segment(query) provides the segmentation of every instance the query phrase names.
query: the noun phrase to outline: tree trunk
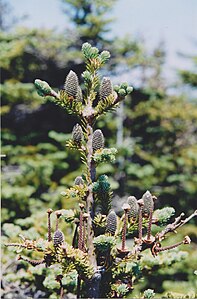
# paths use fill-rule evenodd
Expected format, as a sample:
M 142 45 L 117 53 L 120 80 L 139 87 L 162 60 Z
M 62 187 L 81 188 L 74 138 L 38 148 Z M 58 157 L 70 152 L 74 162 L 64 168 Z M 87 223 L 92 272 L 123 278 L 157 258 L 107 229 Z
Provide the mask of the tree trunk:
M 101 274 L 98 272 L 96 272 L 93 276 L 91 280 L 87 285 L 87 298 L 100 298 L 100 290 L 101 284 L 100 286 L 101 278 Z

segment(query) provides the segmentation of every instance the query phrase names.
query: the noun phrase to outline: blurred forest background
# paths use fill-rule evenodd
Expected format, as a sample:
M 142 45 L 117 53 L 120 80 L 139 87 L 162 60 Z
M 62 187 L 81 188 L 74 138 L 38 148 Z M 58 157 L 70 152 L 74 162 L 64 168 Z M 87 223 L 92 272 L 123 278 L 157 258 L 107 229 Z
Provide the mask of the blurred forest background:
M 196 208 L 197 188 L 197 137 L 197 107 L 194 89 L 197 85 L 197 56 L 182 53 L 182 59 L 189 59 L 193 65 L 192 70 L 177 69 L 176 82 L 166 81 L 164 76 L 166 56 L 165 45 L 161 43 L 150 51 L 143 38 L 123 35 L 119 37 L 109 35 L 110 26 L 113 21 L 112 9 L 117 1 L 61 0 L 64 13 L 70 20 L 70 30 L 59 32 L 54 30 L 25 28 L 20 26 L 20 19 L 12 18 L 14 13 L 6 0 L 0 0 L 0 44 L 2 141 L 2 154 L 6 155 L 2 160 L 2 243 L 8 240 L 17 241 L 19 233 L 32 238 L 46 235 L 46 225 L 45 212 L 47 208 L 58 209 L 76 207 L 76 202 L 72 200 L 66 202 L 59 193 L 73 184 L 74 178 L 82 172 L 82 167 L 78 156 L 73 152 L 66 149 L 65 145 L 74 125 L 77 121 L 53 104 L 46 102 L 37 95 L 33 82 L 37 78 L 47 81 L 54 89 L 63 87 L 65 78 L 71 68 L 79 75 L 85 70 L 80 51 L 82 43 L 88 42 L 102 50 L 110 50 L 112 57 L 107 68 L 102 73 L 111 77 L 114 83 L 122 82 L 124 77 L 134 87 L 134 91 L 119 108 L 117 112 L 100 119 L 97 124 L 106 138 L 106 146 L 119 148 L 116 163 L 102 165 L 98 172 L 108 174 L 114 193 L 114 205 L 118 211 L 118 202 L 133 194 L 138 198 L 148 189 L 158 197 L 155 207 L 173 206 L 177 214 L 184 211 L 187 216 Z M 197 288 L 194 272 L 197 268 L 197 232 L 193 221 L 180 230 L 178 235 L 173 238 L 178 241 L 188 233 L 193 243 L 185 249 L 190 253 L 184 259 L 170 267 L 163 269 L 153 265 L 148 277 L 142 279 L 136 294 L 147 288 L 153 288 L 157 294 L 166 294 L 170 292 L 188 294 Z M 4 298 L 16 298 L 11 295 L 13 290 L 17 291 L 21 297 L 29 292 L 33 298 L 41 298 L 46 293 L 47 285 L 43 272 L 27 271 L 26 264 L 18 265 L 15 260 L 15 253 L 6 249 L 2 259 L 2 265 Z M 133 74 L 138 74 L 138 84 L 133 84 Z

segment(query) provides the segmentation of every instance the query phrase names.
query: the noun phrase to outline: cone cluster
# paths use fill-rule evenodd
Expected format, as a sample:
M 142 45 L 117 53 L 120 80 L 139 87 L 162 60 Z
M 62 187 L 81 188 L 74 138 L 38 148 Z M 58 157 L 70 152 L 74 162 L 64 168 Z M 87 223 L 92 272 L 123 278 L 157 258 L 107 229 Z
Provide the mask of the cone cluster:
M 106 232 L 110 233 L 113 237 L 114 236 L 117 228 L 117 217 L 116 213 L 112 210 L 108 215 L 106 221 Z
M 93 134 L 92 143 L 92 147 L 94 151 L 101 149 L 104 147 L 104 137 L 102 131 L 99 129 L 97 129 Z
M 119 86 L 120 85 L 116 85 L 115 84 L 114 89 L 118 94 L 119 96 L 124 97 L 129 94 L 133 91 L 133 87 L 127 85 L 129 84 L 125 83 L 127 82 L 123 83 Z

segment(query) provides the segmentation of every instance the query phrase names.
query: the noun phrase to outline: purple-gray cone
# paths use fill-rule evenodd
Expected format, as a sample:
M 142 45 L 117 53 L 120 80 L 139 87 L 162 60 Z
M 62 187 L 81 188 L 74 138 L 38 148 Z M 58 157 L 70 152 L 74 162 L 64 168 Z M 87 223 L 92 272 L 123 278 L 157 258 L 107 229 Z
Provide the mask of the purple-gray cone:
M 107 217 L 106 222 L 106 232 L 110 233 L 113 237 L 114 236 L 117 228 L 117 216 L 115 212 L 114 211 L 110 211 L 110 212 Z
M 101 130 L 97 129 L 93 134 L 92 143 L 92 147 L 94 151 L 99 150 L 97 149 L 102 149 L 104 146 L 104 138 L 103 134 Z

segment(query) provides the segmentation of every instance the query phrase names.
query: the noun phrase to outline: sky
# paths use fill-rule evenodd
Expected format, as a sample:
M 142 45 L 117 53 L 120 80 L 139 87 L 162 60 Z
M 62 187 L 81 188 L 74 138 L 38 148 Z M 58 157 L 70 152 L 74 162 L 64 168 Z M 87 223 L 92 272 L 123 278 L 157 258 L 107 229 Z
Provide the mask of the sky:
M 190 68 L 190 61 L 177 55 L 178 52 L 191 55 L 195 54 L 195 47 L 197 40 L 197 0 L 118 0 L 114 8 L 111 12 L 111 16 L 116 19 L 111 26 L 112 32 L 112 36 L 123 36 L 126 34 L 143 37 L 148 48 L 151 49 L 163 40 L 167 54 L 167 74 L 173 78 L 177 68 Z M 68 19 L 62 11 L 62 4 L 61 0 L 8 0 L 13 9 L 13 14 L 19 17 L 23 15 L 28 15 L 28 18 L 19 24 L 29 27 L 35 27 L 54 28 L 60 31 L 68 28 L 69 24 Z

